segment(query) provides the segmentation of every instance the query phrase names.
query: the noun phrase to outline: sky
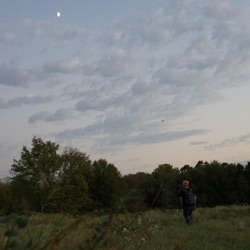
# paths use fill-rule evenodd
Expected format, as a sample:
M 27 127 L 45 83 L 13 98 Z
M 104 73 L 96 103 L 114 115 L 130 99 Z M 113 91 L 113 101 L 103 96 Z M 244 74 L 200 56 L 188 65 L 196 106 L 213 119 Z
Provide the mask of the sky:
M 122 175 L 140 172 L 150 173 L 161 164 L 167 163 L 178 169 L 186 165 L 194 166 L 201 160 L 210 162 L 214 160 L 231 163 L 245 163 L 250 160 L 250 117 L 249 113 L 250 101 L 250 4 L 248 0 L 107 0 L 45 0 L 41 1 L 29 0 L 0 0 L 1 5 L 0 12 L 0 176 L 9 176 L 9 171 L 14 159 L 20 160 L 23 145 L 30 149 L 33 136 L 39 137 L 44 141 L 58 142 L 61 151 L 66 147 L 73 147 L 87 154 L 92 161 L 102 158 L 115 165 Z

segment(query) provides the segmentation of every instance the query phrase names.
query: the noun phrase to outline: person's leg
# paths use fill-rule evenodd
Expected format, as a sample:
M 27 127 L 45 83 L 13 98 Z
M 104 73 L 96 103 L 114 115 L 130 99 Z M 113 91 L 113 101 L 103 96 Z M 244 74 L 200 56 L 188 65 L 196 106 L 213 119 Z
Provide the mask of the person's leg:
M 186 206 L 184 207 L 183 208 L 183 214 L 187 224 L 191 224 L 193 220 L 192 213 L 192 207 Z
M 191 207 L 189 207 L 190 216 L 189 219 L 189 224 L 192 223 L 193 223 L 193 216 L 192 211 L 193 213 L 193 208 Z

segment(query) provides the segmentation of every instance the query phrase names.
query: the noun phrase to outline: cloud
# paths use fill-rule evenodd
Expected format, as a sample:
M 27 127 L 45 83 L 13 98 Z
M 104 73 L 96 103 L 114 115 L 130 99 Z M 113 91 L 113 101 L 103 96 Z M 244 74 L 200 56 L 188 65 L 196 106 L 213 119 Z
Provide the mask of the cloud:
M 38 112 L 30 116 L 28 122 L 31 124 L 36 123 L 38 121 L 42 121 L 47 120 L 45 119 L 49 116 L 49 112 L 45 111 L 41 111 L 39 112 Z
M 97 95 L 86 95 L 86 97 L 85 98 L 78 101 L 75 106 L 78 111 L 84 112 L 88 110 L 101 111 L 108 110 L 112 109 L 112 110 L 116 109 L 124 104 L 123 95 L 124 94 L 119 94 L 112 96 L 106 95 L 102 95 L 102 93 L 100 92 L 95 94 Z
M 75 25 L 41 20 L 25 19 L 23 23 L 25 29 L 21 51 L 18 55 L 18 63 L 12 63 L 11 58 L 16 58 L 17 54 L 10 54 L 9 63 L 0 63 L 0 85 L 13 87 L 24 86 L 30 89 L 36 89 L 41 95 L 8 99 L 0 98 L 0 108 L 5 109 L 22 105 L 46 104 L 50 101 L 51 109 L 39 106 L 39 110 L 30 116 L 29 123 L 71 121 L 75 118 L 76 123 L 69 123 L 74 129 L 65 128 L 54 134 L 56 139 L 66 140 L 83 138 L 92 141 L 97 150 L 125 145 L 148 144 L 174 140 L 208 133 L 206 126 L 198 129 L 176 129 L 173 125 L 180 125 L 179 119 L 185 119 L 201 107 L 222 99 L 220 91 L 233 86 L 241 86 L 248 83 L 250 61 L 249 24 L 250 8 L 240 3 L 235 4 L 227 0 L 217 1 L 213 0 L 201 2 L 197 0 L 167 0 L 159 6 L 136 11 L 127 18 L 120 20 L 101 33 L 88 30 L 81 24 Z M 233 138 L 211 146 L 205 141 L 192 141 L 190 145 L 203 145 L 208 150 L 240 143 L 243 139 Z M 18 38 L 12 31 L 6 31 L 0 38 L 0 46 L 6 46 L 7 42 Z M 48 86 L 53 89 L 59 98 L 45 95 Z M 90 112 L 92 121 L 82 122 Z M 60 83 L 52 86 L 51 82 Z M 165 122 L 161 123 L 162 118 Z
M 70 118 L 74 117 L 74 110 L 71 108 L 61 108 L 52 113 L 51 113 L 47 111 L 41 111 L 36 113 L 31 116 L 30 117 L 28 121 L 30 124 L 35 123 L 39 121 L 48 122 L 59 122 L 64 121 Z
M 68 25 L 64 23 L 50 21 L 48 20 L 40 20 L 29 18 L 25 18 L 23 21 L 23 25 L 28 36 L 32 42 L 40 44 L 40 52 L 45 53 L 54 53 L 54 51 L 61 50 L 61 54 L 70 54 L 67 52 L 73 52 L 71 47 L 73 43 L 74 47 L 79 49 L 78 54 L 82 54 L 82 51 L 86 52 L 85 48 L 88 48 L 89 44 L 93 42 L 94 33 L 81 26 Z
M 22 86 L 27 86 L 27 84 L 30 80 L 30 78 L 29 71 L 26 69 L 15 64 L 6 63 L 2 63 L 0 66 L 0 85 L 15 86 L 15 87 Z
M 29 95 L 31 96 L 20 97 L 16 97 L 8 100 L 5 98 L 0 98 L 0 109 L 8 109 L 14 107 L 18 107 L 24 105 L 36 105 L 50 102 L 54 100 L 55 98 L 55 97 L 51 95 L 49 96 L 33 95 Z
M 124 113 L 118 108 L 115 110 L 111 110 L 109 114 L 100 115 L 98 119 L 91 124 L 75 129 L 68 129 L 54 134 L 55 138 L 58 140 L 66 141 L 71 139 L 75 140 L 80 138 L 88 140 L 90 138 L 95 138 L 95 142 L 92 150 L 105 152 L 111 149 L 114 150 L 118 145 L 120 149 L 124 146 L 129 145 L 141 145 L 153 143 L 157 143 L 176 140 L 183 138 L 205 134 L 210 131 L 203 129 L 173 131 L 168 125 L 168 121 L 162 123 L 160 119 L 155 121 L 147 120 L 145 112 L 140 114 L 140 110 L 134 113 L 128 112 Z
M 54 133 L 56 140 L 65 141 L 80 139 L 88 140 L 91 136 L 95 138 L 95 142 L 91 149 L 95 152 L 100 152 L 104 153 L 109 151 L 121 150 L 128 145 L 141 145 L 152 144 L 182 139 L 188 137 L 196 136 L 204 134 L 210 131 L 201 129 L 192 130 L 174 131 L 156 132 L 138 131 L 133 131 L 133 133 L 127 133 L 126 129 L 117 129 L 111 133 L 111 130 L 117 126 L 113 125 L 109 132 L 104 128 L 108 128 L 104 126 L 92 125 L 94 126 L 88 126 L 84 128 L 73 129 L 69 129 L 58 133 Z
M 138 95 L 138 96 L 142 95 L 146 93 L 148 93 L 154 90 L 153 88 L 154 86 L 151 82 L 147 80 L 141 81 L 137 80 L 139 81 L 136 82 L 132 85 L 131 90 L 134 95 Z
M 54 73 L 71 74 L 77 72 L 81 67 L 81 63 L 79 59 L 77 58 L 68 58 L 66 59 L 60 59 L 52 61 L 50 61 L 44 64 L 43 68 L 45 72 L 50 73 Z
M 196 0 L 189 5 L 180 3 L 153 11 L 147 15 L 143 14 L 115 25 L 113 32 L 111 31 L 103 38 L 108 48 L 114 48 L 120 46 L 127 49 L 121 57 L 112 57 L 112 52 L 93 64 L 96 66 L 91 68 L 91 76 L 112 77 L 116 79 L 113 85 L 112 80 L 103 88 L 104 92 L 100 92 L 101 88 L 97 89 L 91 98 L 86 90 L 86 97 L 76 104 L 76 108 L 83 112 L 91 109 L 102 113 L 104 119 L 85 128 L 84 132 L 104 133 L 108 136 L 119 134 L 127 135 L 138 132 L 136 126 L 144 128 L 145 121 L 164 118 L 170 123 L 179 117 L 187 116 L 196 109 L 202 105 L 221 100 L 220 90 L 239 85 L 238 79 L 248 74 L 239 62 L 245 57 L 245 52 L 239 49 L 244 37 L 249 33 L 242 18 L 238 13 L 242 10 L 245 16 L 247 12 L 241 4 L 235 10 L 233 5 L 228 5 L 227 1 L 214 1 L 196 5 Z M 154 142 L 153 136 L 145 132 L 148 137 L 148 143 Z M 130 80 L 123 84 L 121 79 L 126 77 Z M 142 135 L 138 140 L 147 141 Z M 159 137 L 169 139 L 159 133 Z M 133 75 L 133 81 L 128 77 Z M 109 141 L 115 144 L 115 139 Z M 157 141 L 157 131 L 155 139 Z M 122 141 L 120 136 L 118 140 Z
M 219 143 L 215 144 L 211 144 L 204 147 L 205 150 L 214 150 L 221 149 L 227 147 L 233 147 L 237 145 L 238 144 L 244 143 L 245 144 L 250 144 L 250 133 L 248 134 L 242 135 L 238 137 L 226 139 L 222 141 Z
M 76 57 L 70 57 L 72 58 L 67 58 L 54 60 L 50 60 L 46 62 L 42 65 L 33 66 L 33 68 L 25 68 L 17 63 L 4 63 L 0 64 L 0 85 L 15 87 L 28 87 L 32 84 L 47 83 L 51 81 L 55 81 L 55 79 L 60 79 L 61 74 L 67 75 L 74 74 L 80 74 L 81 70 L 81 61 Z
M 114 46 L 114 47 L 109 46 L 105 49 L 105 53 L 99 53 L 97 58 L 93 58 L 89 63 L 84 63 L 83 72 L 84 76 L 100 77 L 104 80 L 107 78 L 119 78 L 119 79 L 127 77 L 127 75 L 132 73 L 131 69 L 131 65 L 135 64 L 134 55 L 126 50 Z
M 207 144 L 209 142 L 207 141 L 194 141 L 190 142 L 190 145 L 194 146 L 198 146 Z
M 9 32 L 5 32 L 0 35 L 0 50 L 3 51 L 6 49 L 7 49 L 14 46 L 15 43 L 14 38 L 15 37 L 14 33 Z M 0 30 L 1 32 L 1 27 Z
M 63 25 L 65 26 L 56 26 L 56 31 L 54 34 L 54 38 L 58 41 L 62 42 L 63 41 L 65 43 L 71 41 L 77 41 L 77 43 L 81 41 L 86 43 L 87 42 L 90 40 L 93 35 L 92 32 L 91 32 L 86 29 L 82 27 L 78 27 L 67 25 Z
M 106 77 L 114 77 L 118 75 L 124 74 L 124 72 L 127 72 L 129 67 L 128 66 L 129 59 L 128 55 L 129 56 L 124 50 L 120 49 L 114 49 L 116 48 L 112 49 L 104 56 L 97 62 L 97 71 L 101 76 Z

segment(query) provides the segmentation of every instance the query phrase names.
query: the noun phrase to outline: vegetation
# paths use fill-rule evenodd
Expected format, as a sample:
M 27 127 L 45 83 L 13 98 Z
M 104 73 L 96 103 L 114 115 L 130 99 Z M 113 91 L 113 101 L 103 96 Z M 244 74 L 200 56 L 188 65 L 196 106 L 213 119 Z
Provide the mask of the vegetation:
M 201 249 L 247 249 L 250 244 L 249 240 L 250 226 L 250 161 L 246 165 L 231 163 L 221 163 L 217 161 L 207 162 L 200 161 L 193 167 L 186 165 L 180 169 L 174 167 L 167 163 L 161 164 L 151 173 L 140 172 L 123 176 L 115 166 L 104 159 L 99 159 L 92 162 L 87 154 L 73 148 L 66 148 L 59 154 L 59 145 L 50 141 L 44 142 L 41 138 L 33 137 L 31 149 L 23 146 L 19 160 L 14 159 L 10 172 L 11 176 L 0 182 L 0 244 L 3 249 L 21 250 L 26 249 L 88 249 L 173 249 L 178 250 Z M 186 225 L 180 209 L 177 196 L 184 179 L 188 179 L 194 192 L 197 196 L 197 207 L 194 224 L 190 226 Z
M 73 148 L 65 148 L 61 154 L 58 153 L 59 145 L 50 141 L 44 142 L 41 138 L 33 137 L 31 149 L 24 146 L 19 160 L 14 159 L 10 172 L 11 176 L 0 183 L 0 215 L 14 214 L 21 214 L 33 212 L 58 213 L 65 213 L 73 215 L 82 215 L 90 211 L 123 212 L 139 212 L 154 208 L 167 209 L 175 209 L 179 207 L 177 196 L 183 180 L 188 179 L 197 197 L 197 206 L 202 207 L 209 207 L 225 205 L 235 205 L 250 204 L 250 161 L 245 167 L 241 164 L 212 162 L 211 163 L 200 161 L 193 167 L 186 165 L 180 169 L 166 163 L 159 165 L 151 174 L 140 172 L 123 176 L 115 166 L 103 158 L 92 162 L 87 154 Z
M 91 213 L 78 218 L 74 218 L 68 215 L 56 214 L 50 215 L 42 213 L 33 214 L 29 218 L 17 217 L 8 217 L 1 220 L 0 229 L 0 242 L 2 249 L 36 250 L 49 249 L 58 249 L 62 250 L 79 249 L 107 249 L 111 250 L 130 249 L 128 250 L 138 249 L 149 250 L 154 249 L 159 250 L 163 249 L 184 250 L 213 250 L 218 249 L 222 250 L 243 249 L 248 249 L 250 242 L 249 236 L 250 232 L 250 206 L 226 206 L 228 207 L 204 208 L 198 208 L 195 212 L 195 222 L 191 225 L 186 225 L 182 216 L 182 211 L 177 209 L 167 210 L 152 210 L 141 213 L 136 213 L 103 215 L 99 215 Z

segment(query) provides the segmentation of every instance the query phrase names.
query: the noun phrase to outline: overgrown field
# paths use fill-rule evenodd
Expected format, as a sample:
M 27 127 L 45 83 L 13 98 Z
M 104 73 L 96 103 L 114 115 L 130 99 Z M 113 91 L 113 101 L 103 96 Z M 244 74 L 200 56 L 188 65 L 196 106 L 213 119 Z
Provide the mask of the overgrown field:
M 194 212 L 195 219 L 193 224 L 189 226 L 185 224 L 181 210 L 154 210 L 137 214 L 102 215 L 90 214 L 77 218 L 59 214 L 47 215 L 49 214 L 33 214 L 28 217 L 2 217 L 0 227 L 0 249 L 56 249 L 65 250 L 85 249 L 89 250 L 94 249 L 102 249 L 115 250 L 126 249 L 131 250 L 135 249 L 154 250 L 162 249 L 189 250 L 201 249 L 206 250 L 227 250 L 231 249 L 244 250 L 250 249 L 250 206 L 229 206 L 231 207 L 199 208 Z

